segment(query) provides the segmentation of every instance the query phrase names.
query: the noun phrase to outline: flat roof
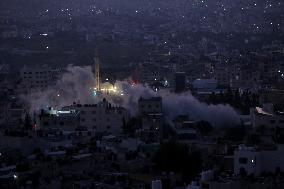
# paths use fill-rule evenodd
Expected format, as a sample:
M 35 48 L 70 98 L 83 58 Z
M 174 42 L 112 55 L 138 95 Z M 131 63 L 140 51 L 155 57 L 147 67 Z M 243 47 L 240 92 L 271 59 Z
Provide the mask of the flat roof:
M 260 114 L 269 116 L 273 116 L 274 115 L 270 113 L 263 110 L 263 108 L 257 107 L 255 108 L 257 113 Z

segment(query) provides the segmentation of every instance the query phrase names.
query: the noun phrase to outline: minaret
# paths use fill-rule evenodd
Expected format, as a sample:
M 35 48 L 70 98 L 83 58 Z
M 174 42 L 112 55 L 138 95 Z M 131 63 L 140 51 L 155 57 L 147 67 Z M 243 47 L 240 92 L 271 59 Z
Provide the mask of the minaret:
M 98 54 L 98 51 L 96 50 L 94 59 L 95 65 L 95 74 L 96 90 L 99 91 L 100 89 L 100 62 Z

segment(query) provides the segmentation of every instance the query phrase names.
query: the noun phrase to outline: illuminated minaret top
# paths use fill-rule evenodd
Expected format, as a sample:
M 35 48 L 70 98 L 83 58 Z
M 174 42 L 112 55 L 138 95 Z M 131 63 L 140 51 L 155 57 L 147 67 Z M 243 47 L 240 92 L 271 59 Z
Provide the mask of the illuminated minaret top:
M 99 92 L 100 88 L 100 61 L 98 53 L 98 49 L 97 51 L 96 49 L 95 54 L 94 60 L 95 64 L 95 74 L 96 90 L 98 90 Z

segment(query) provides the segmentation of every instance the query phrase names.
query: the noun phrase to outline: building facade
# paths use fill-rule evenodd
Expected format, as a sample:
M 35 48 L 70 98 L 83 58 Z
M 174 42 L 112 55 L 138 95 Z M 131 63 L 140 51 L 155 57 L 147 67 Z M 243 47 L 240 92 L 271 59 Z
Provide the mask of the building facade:
M 56 69 L 53 69 L 47 66 L 35 67 L 28 67 L 24 66 L 20 72 L 20 77 L 21 81 L 18 90 L 25 93 L 32 91 L 38 91 L 46 89 L 47 87 L 55 84 L 60 73 L 60 70 Z
M 283 149 L 280 145 L 274 148 L 266 149 L 260 149 L 253 147 L 248 147 L 244 145 L 240 145 L 239 148 L 236 149 L 234 153 L 234 173 L 237 175 L 244 173 L 249 174 L 247 175 L 252 174 L 257 176 L 264 172 L 269 172 L 274 173 L 278 170 L 283 171 L 284 169 L 284 159 L 283 161 L 284 153 Z
M 113 106 L 105 99 L 104 100 L 96 104 L 84 104 L 86 105 L 77 104 L 71 105 L 73 106 L 64 107 L 63 110 L 73 110 L 79 113 L 80 120 L 79 123 L 80 127 L 84 127 L 88 129 L 89 130 L 93 130 L 97 132 L 105 132 L 114 134 L 118 134 L 122 132 L 122 128 L 123 124 L 127 122 L 129 118 L 129 114 L 127 110 L 126 109 L 121 107 Z

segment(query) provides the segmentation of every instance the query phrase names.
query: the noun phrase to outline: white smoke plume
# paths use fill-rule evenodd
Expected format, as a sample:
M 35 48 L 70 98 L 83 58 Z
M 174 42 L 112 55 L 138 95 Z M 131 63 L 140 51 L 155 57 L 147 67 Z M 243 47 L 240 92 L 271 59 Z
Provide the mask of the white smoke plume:
M 122 106 L 130 111 L 132 115 L 137 114 L 138 106 L 138 100 L 140 97 L 147 98 L 155 96 L 161 96 L 163 100 L 163 109 L 166 119 L 170 121 L 179 115 L 188 114 L 191 119 L 201 120 L 205 120 L 216 126 L 234 125 L 239 123 L 239 117 L 233 108 L 228 105 L 208 105 L 199 101 L 189 92 L 178 94 L 162 91 L 155 92 L 151 89 L 142 85 L 131 85 L 125 81 L 118 81 L 114 84 L 120 92 L 121 90 L 124 96 L 114 97 L 114 98 L 109 95 L 101 96 L 97 94 L 96 98 L 93 94 L 93 88 L 95 85 L 95 79 L 91 67 L 87 67 L 69 66 L 66 73 L 63 74 L 62 78 L 58 80 L 57 84 L 53 87 L 49 88 L 42 92 L 36 92 L 24 97 L 29 104 L 32 112 L 43 108 L 50 107 L 61 108 L 61 107 L 70 105 L 74 102 L 85 104 L 89 104 L 96 103 L 105 97 L 113 104 Z
M 126 82 L 120 82 L 120 81 L 115 84 L 124 91 L 124 95 L 123 100 L 121 106 L 128 108 L 131 113 L 135 115 L 137 113 L 138 101 L 139 97 L 147 98 L 151 97 L 158 96 L 162 97 L 163 103 L 163 109 L 165 116 L 168 121 L 172 121 L 176 116 L 185 114 L 189 115 L 190 119 L 200 120 L 204 120 L 209 122 L 215 126 L 236 125 L 240 123 L 240 119 L 238 115 L 234 109 L 230 106 L 221 104 L 217 105 L 209 105 L 205 103 L 199 101 L 189 92 L 178 94 L 172 93 L 168 91 L 161 91 L 155 92 L 151 89 L 141 85 L 130 85 Z
M 94 98 L 92 98 L 92 88 L 94 87 L 95 81 L 94 76 L 93 78 L 92 70 L 90 66 L 82 67 L 69 65 L 63 74 L 61 78 L 56 82 L 55 86 L 50 87 L 43 91 L 33 92 L 27 95 L 22 95 L 22 97 L 28 104 L 31 112 L 41 110 L 39 109 L 44 109 L 48 107 L 60 108 L 67 105 L 71 105 L 74 102 L 81 103 L 79 102 L 86 103 L 94 103 Z

